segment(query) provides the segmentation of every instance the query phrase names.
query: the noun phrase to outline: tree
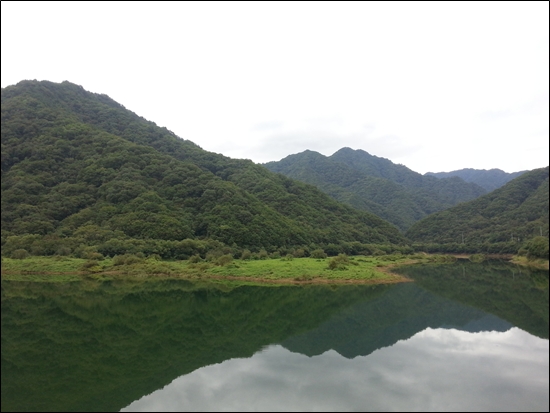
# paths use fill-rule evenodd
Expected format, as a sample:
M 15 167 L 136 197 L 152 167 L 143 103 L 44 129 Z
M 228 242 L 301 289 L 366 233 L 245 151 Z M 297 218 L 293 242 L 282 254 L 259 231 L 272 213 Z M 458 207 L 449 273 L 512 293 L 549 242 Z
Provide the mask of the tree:
M 524 247 L 527 251 L 527 256 L 529 259 L 540 258 L 545 259 L 549 259 L 549 242 L 547 237 L 537 236 L 526 243 L 525 247 Z

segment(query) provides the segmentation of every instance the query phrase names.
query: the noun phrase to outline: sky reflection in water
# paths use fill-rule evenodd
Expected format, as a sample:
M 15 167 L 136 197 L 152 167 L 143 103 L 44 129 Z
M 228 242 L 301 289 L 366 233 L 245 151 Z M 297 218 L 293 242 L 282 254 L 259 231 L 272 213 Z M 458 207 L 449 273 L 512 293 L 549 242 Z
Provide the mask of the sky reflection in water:
M 369 355 L 348 359 L 331 350 L 319 356 L 310 357 L 290 351 L 279 345 L 270 346 L 246 359 L 231 359 L 219 364 L 204 367 L 176 379 L 165 387 L 132 403 L 120 411 L 378 411 L 548 411 L 549 367 L 549 341 L 531 335 L 516 327 L 504 332 L 484 332 L 472 333 L 451 329 L 435 329 L 427 328 L 409 339 L 376 351 Z

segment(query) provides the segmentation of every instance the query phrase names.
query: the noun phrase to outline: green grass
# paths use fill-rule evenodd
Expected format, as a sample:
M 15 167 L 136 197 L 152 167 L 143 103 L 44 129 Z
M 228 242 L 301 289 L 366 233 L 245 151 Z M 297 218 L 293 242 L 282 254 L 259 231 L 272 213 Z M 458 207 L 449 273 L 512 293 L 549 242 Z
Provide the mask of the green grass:
M 319 259 L 311 258 L 248 260 L 234 260 L 224 265 L 217 265 L 213 262 L 165 261 L 150 259 L 134 259 L 122 264 L 120 259 L 107 259 L 96 261 L 64 257 L 30 257 L 23 259 L 2 258 L 2 278 L 7 279 L 59 282 L 79 280 L 83 277 L 98 279 L 165 277 L 195 280 L 199 279 L 236 280 L 253 283 L 301 283 L 346 282 L 389 283 L 407 281 L 403 277 L 389 273 L 388 269 L 393 266 L 417 262 L 426 262 L 434 260 L 433 256 L 421 255 L 410 256 L 394 255 L 384 256 L 361 256 Z M 329 269 L 329 263 L 335 259 L 339 262 L 335 269 Z
M 515 256 L 511 261 L 512 263 L 524 266 L 526 267 L 539 269 L 544 270 L 549 270 L 549 260 L 545 259 L 528 259 L 527 257 L 523 256 Z

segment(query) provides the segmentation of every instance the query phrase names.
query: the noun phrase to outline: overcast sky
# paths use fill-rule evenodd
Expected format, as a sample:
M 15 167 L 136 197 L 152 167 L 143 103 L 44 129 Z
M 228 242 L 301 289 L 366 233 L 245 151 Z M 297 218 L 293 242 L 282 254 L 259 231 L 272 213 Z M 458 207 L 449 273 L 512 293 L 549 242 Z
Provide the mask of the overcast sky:
M 288 3 L 38 2 L 1 2 L 1 86 L 5 87 L 26 79 L 74 82 L 93 92 L 107 94 L 125 107 L 209 151 L 260 162 L 272 161 L 309 149 L 328 155 L 345 146 L 392 160 L 420 173 L 470 168 L 484 169 L 499 168 L 509 173 L 549 165 L 549 2 L 383 3 Z

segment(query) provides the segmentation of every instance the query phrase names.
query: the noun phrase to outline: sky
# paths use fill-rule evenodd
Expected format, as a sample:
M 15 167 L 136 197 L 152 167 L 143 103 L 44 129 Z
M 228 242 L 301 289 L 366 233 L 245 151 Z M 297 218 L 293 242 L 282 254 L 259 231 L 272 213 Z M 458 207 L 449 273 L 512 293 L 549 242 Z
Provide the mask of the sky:
M 465 168 L 486 169 L 499 168 L 509 173 L 549 166 L 549 2 L 272 2 L 45 2 L 1 1 L 1 88 L 29 79 L 76 82 L 90 92 L 106 94 L 125 107 L 209 151 L 264 164 L 309 149 L 328 156 L 343 147 L 358 148 L 421 173 L 450 171 Z

